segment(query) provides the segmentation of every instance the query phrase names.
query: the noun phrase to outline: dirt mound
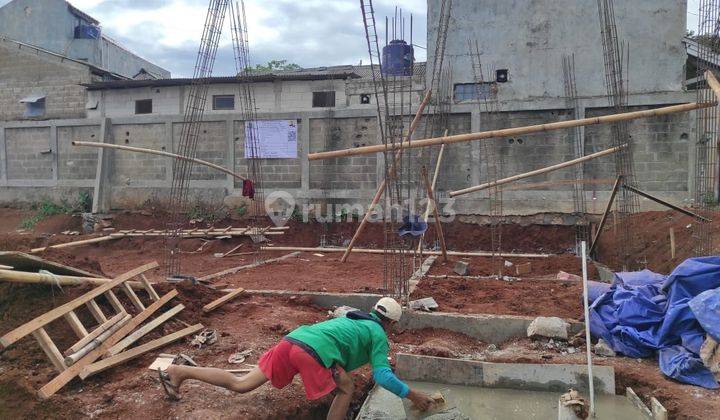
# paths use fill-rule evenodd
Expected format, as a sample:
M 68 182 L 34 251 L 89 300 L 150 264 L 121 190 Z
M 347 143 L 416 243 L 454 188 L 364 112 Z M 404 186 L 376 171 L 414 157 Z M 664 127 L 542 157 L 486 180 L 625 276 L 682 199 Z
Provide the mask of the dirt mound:
M 36 233 L 45 234 L 57 234 L 66 231 L 75 231 L 82 232 L 82 217 L 78 214 L 60 214 L 46 217 L 37 223 L 33 229 Z
M 411 297 L 413 299 L 432 297 L 439 303 L 439 311 L 451 312 L 532 316 L 554 316 L 577 319 L 582 316 L 582 287 L 580 283 L 562 282 L 550 280 L 523 280 L 508 282 L 502 280 L 468 279 L 426 279 L 421 280 Z

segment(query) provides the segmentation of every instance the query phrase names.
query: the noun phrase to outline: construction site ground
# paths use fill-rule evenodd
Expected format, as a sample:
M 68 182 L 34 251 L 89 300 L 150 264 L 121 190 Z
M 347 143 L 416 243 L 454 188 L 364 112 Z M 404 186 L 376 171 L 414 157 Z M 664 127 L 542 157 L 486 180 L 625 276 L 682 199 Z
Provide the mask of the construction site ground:
M 183 400 L 175 404 L 166 400 L 154 372 L 146 369 L 158 354 L 184 352 L 201 365 L 225 368 L 243 368 L 227 362 L 229 355 L 242 350 L 252 350 L 246 362 L 252 364 L 285 334 L 297 326 L 327 319 L 329 308 L 315 307 L 307 297 L 266 297 L 244 294 L 207 315 L 201 307 L 224 294 L 217 290 L 185 282 L 157 285 L 158 293 L 178 288 L 178 301 L 187 307 L 179 315 L 142 339 L 146 342 L 183 327 L 182 322 L 202 324 L 219 331 L 219 342 L 201 349 L 191 347 L 186 339 L 87 379 L 74 381 L 49 400 L 40 401 L 34 392 L 57 374 L 32 338 L 26 338 L 0 353 L 0 418 L 120 417 L 169 418 L 323 418 L 332 397 L 307 402 L 299 379 L 281 392 L 267 385 L 245 396 L 190 382 L 183 386 Z M 542 259 L 471 257 L 451 257 L 448 263 L 439 258 L 414 290 L 412 298 L 435 297 L 442 312 L 545 316 L 582 320 L 582 286 L 576 281 L 555 280 L 558 271 L 581 275 L 580 261 L 568 251 L 574 247 L 574 228 L 568 226 L 503 226 L 503 250 L 507 252 L 550 253 L 557 255 Z M 339 261 L 341 253 L 301 252 L 299 256 L 212 280 L 216 289 L 241 287 L 245 289 L 380 293 L 383 287 L 383 254 L 353 254 L 347 264 Z M 572 354 L 545 341 L 518 339 L 492 346 L 469 337 L 445 330 L 427 329 L 391 333 L 392 351 L 503 362 L 540 363 L 584 363 L 583 340 L 571 340 Z M 596 358 L 596 363 L 615 366 L 618 394 L 623 394 L 629 385 L 646 401 L 653 395 L 669 410 L 671 418 L 713 418 L 720 409 L 720 394 L 664 378 L 654 359 Z M 125 238 L 101 243 L 38 253 L 40 257 L 110 277 L 152 261 L 164 261 L 164 238 Z M 643 213 L 644 235 L 636 236 L 637 258 L 645 258 L 648 268 L 667 273 L 688 254 L 690 218 L 667 212 Z M 289 253 L 285 251 L 262 251 L 246 237 L 210 240 L 190 239 L 182 241 L 182 273 L 199 276 Z M 0 288 L 0 333 L 6 332 L 87 291 L 90 287 L 57 287 L 1 283 Z M 0 209 L 0 248 L 28 252 L 31 248 L 92 237 L 60 233 L 70 231 L 82 232 L 80 216 L 60 215 L 47 218 L 30 231 L 17 231 L 20 222 L 31 214 L 27 210 Z M 358 223 L 306 224 L 293 221 L 284 235 L 269 237 L 275 246 L 341 246 L 351 237 Z M 446 237 L 449 249 L 473 251 L 490 249 L 488 228 L 456 222 L 447 226 Z M 164 216 L 129 212 L 115 214 L 110 223 L 115 230 L 165 228 Z M 602 235 L 599 260 L 613 267 L 616 243 L 610 225 Z M 48 332 L 61 349 L 78 340 L 64 322 L 54 322 Z M 383 226 L 370 226 L 357 246 L 364 248 L 383 248 Z M 373 381 L 367 367 L 357 372 L 355 407 L 360 405 Z M 469 263 L 471 279 L 456 277 L 452 266 L 460 259 Z M 676 258 L 670 261 L 667 231 L 674 226 L 677 243 Z M 217 258 L 213 254 L 226 252 L 243 243 L 237 252 L 258 252 L 254 254 Z M 518 276 L 512 270 L 523 262 L 531 262 L 531 273 Z M 215 221 L 214 227 L 247 226 L 247 221 Z M 164 271 L 157 269 L 147 273 L 150 281 L 163 281 Z M 479 278 L 495 273 L 502 265 L 506 280 Z M 93 325 L 89 313 L 78 312 L 82 322 Z M 434 243 L 433 232 L 429 232 L 427 243 Z M 594 267 L 589 277 L 598 278 Z

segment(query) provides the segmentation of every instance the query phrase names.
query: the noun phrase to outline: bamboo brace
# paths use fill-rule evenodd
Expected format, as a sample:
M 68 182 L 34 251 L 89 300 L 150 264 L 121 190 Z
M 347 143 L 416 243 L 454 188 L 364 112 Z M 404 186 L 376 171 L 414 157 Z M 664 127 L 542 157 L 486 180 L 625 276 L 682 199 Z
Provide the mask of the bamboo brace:
M 576 127 L 632 120 L 689 111 L 716 106 L 718 102 L 710 102 L 706 103 L 689 103 L 647 110 L 638 111 L 595 117 L 536 125 L 488 131 L 442 137 L 409 141 L 393 145 L 377 145 L 309 154 L 307 159 L 316 160 L 370 154 L 386 151 L 425 147 L 435 145 L 465 142 L 494 138 L 515 136 Z

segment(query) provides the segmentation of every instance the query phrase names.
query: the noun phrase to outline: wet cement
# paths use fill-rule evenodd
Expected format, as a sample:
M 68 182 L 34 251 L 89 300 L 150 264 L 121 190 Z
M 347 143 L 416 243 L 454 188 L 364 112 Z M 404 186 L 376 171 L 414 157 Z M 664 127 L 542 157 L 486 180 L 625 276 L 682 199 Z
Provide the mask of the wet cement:
M 375 388 L 370 394 L 358 417 L 363 420 L 396 419 L 458 420 L 467 419 L 489 420 L 522 419 L 544 419 L 557 418 L 559 393 L 459 386 L 420 382 L 408 382 L 409 386 L 428 393 L 441 392 L 447 401 L 446 408 L 434 412 L 422 414 L 410 408 L 408 400 L 403 401 L 382 388 Z M 630 420 L 641 418 L 641 413 L 623 396 L 601 395 L 596 397 L 596 405 L 597 419 Z

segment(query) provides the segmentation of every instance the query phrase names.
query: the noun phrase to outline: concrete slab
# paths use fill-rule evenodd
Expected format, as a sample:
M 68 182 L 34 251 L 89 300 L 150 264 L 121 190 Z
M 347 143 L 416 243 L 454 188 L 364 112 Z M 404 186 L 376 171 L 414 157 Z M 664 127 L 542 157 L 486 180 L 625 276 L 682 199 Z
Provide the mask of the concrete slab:
M 588 379 L 585 365 L 498 363 L 414 355 L 399 353 L 396 357 L 396 372 L 402 379 L 458 385 L 465 385 L 538 391 L 564 392 L 571 387 L 583 393 L 588 391 Z M 614 368 L 605 366 L 593 366 L 594 381 L 596 392 L 600 394 L 615 394 Z

